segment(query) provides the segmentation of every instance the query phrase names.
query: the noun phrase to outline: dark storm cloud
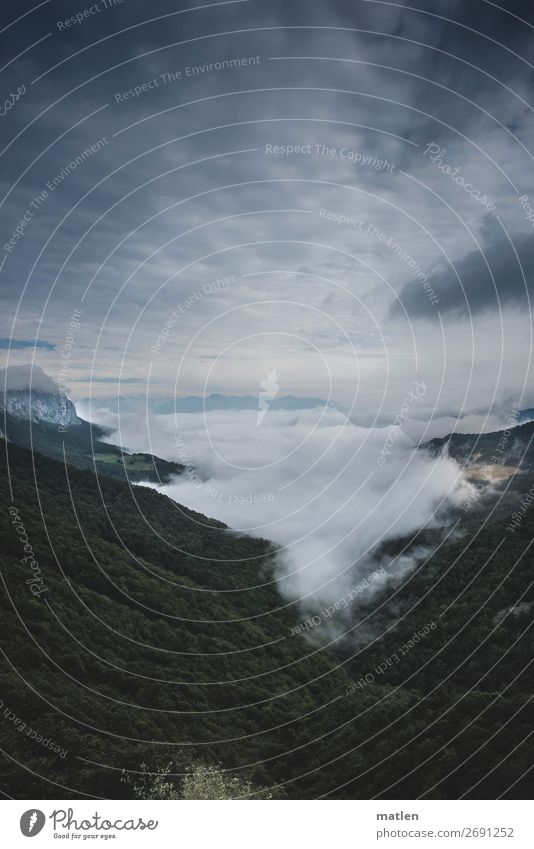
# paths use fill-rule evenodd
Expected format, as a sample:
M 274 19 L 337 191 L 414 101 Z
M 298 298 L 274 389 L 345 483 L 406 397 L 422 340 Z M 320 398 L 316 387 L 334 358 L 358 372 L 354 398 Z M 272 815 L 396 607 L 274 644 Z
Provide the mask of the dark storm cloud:
M 527 108 L 520 96 L 528 93 L 533 77 L 534 42 L 531 27 L 518 21 L 520 16 L 528 21 L 532 16 L 530 4 L 524 0 L 511 0 L 506 9 L 478 0 L 468 3 L 458 0 L 443 0 L 397 3 L 368 0 L 356 3 L 340 1 L 328 6 L 334 13 L 336 27 L 354 29 L 350 37 L 353 49 L 344 51 L 343 44 L 326 55 L 338 60 L 355 58 L 373 65 L 375 72 L 368 89 L 365 81 L 362 89 L 390 99 L 389 107 L 398 133 L 419 142 L 457 137 L 457 133 L 470 137 L 472 127 L 482 123 L 491 128 L 498 122 L 518 128 Z M 324 6 L 297 2 L 281 9 L 281 16 L 291 25 L 304 18 L 298 12 L 309 16 L 308 23 L 316 26 L 326 21 L 327 12 Z M 352 78 L 361 91 L 361 65 L 355 64 L 343 77 Z M 306 44 L 310 37 L 303 32 L 291 35 L 291 41 Z M 336 69 L 322 64 L 320 70 L 331 78 L 336 76 Z M 328 43 L 328 35 L 323 32 L 316 40 Z M 408 108 L 394 107 L 394 100 Z M 373 103 L 371 108 L 375 112 L 380 103 Z
M 14 233 L 29 208 L 33 213 L 2 266 L 3 334 L 29 340 L 33 331 L 61 348 L 73 308 L 82 308 L 82 326 L 73 349 L 73 370 L 83 379 L 97 344 L 102 379 L 122 373 L 137 380 L 151 345 L 177 304 L 221 274 L 247 275 L 226 290 L 200 300 L 179 328 L 182 338 L 223 310 L 254 297 L 286 297 L 287 281 L 254 275 L 276 268 L 321 270 L 358 292 L 372 290 L 377 314 L 387 314 L 392 293 L 346 253 L 368 260 L 394 288 L 412 272 L 371 236 L 357 242 L 339 226 L 318 218 L 321 206 L 364 218 L 400 242 L 419 263 L 433 267 L 441 255 L 436 247 L 432 256 L 418 234 L 405 228 L 406 215 L 430 226 L 471 281 L 479 266 L 463 259 L 471 248 L 450 222 L 442 220 L 430 193 L 447 191 L 443 178 L 416 147 L 439 141 L 467 174 L 478 164 L 503 216 L 511 189 L 485 156 L 487 147 L 497 164 L 517 170 L 516 185 L 533 170 L 511 130 L 529 144 L 531 115 L 515 91 L 524 98 L 533 71 L 520 57 L 532 61 L 532 28 L 489 3 L 443 0 L 394 4 L 359 0 L 241 2 L 218 5 L 160 0 L 155 8 L 135 0 L 119 3 L 52 0 L 8 29 L 5 62 L 16 58 L 2 73 L 5 91 L 27 90 L 1 121 L 8 147 L 0 180 L 6 239 Z M 267 157 L 265 143 L 343 146 L 396 164 L 392 174 L 356 166 L 339 156 Z M 260 64 L 162 82 L 162 75 L 234 57 L 260 55 Z M 303 300 L 330 307 L 319 287 L 291 279 L 291 292 Z M 212 330 L 209 345 L 197 354 L 213 360 L 228 339 Z M 429 186 L 428 196 L 415 195 L 400 172 L 401 167 Z M 452 282 L 439 278 L 441 310 L 454 300 Z M 246 319 L 236 312 L 226 336 L 246 331 Z M 508 2 L 508 11 L 529 19 L 528 3 Z M 57 24 L 98 5 L 79 24 Z M 120 94 L 145 84 L 146 89 L 121 101 Z M 487 290 L 486 282 L 470 281 L 470 292 Z M 12 322 L 23 286 L 27 286 L 14 328 Z M 314 324 L 312 336 L 325 342 L 324 329 Z M 34 208 L 31 201 L 46 190 L 49 195 Z M 303 317 L 301 335 L 309 336 L 310 326 Z M 412 310 L 426 311 L 424 295 Z M 365 328 L 353 328 L 366 345 Z M 478 211 L 463 207 L 459 213 L 476 216 Z M 503 293 L 503 304 L 516 298 Z M 458 194 L 451 202 L 466 203 Z
M 439 301 L 439 312 L 426 295 L 420 280 L 411 280 L 402 287 L 397 300 L 391 309 L 391 316 L 401 315 L 405 308 L 410 318 L 429 318 L 436 321 L 439 314 L 451 313 L 465 317 L 484 311 L 495 311 L 508 307 L 515 307 L 524 310 L 531 310 L 530 300 L 534 292 L 534 235 L 520 234 L 508 238 L 493 228 L 483 241 L 480 248 L 471 252 L 454 264 L 433 274 L 431 280 L 432 287 Z

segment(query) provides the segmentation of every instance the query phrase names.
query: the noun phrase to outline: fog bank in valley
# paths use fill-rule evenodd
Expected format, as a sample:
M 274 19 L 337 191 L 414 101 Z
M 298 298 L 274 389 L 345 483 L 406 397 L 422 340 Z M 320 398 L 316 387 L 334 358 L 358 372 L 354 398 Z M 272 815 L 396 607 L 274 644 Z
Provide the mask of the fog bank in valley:
M 300 600 L 308 607 L 334 603 L 377 568 L 372 553 L 383 542 L 437 524 L 436 513 L 468 496 L 470 488 L 454 461 L 445 457 L 431 458 L 400 430 L 356 427 L 337 410 L 321 408 L 292 413 L 268 410 L 260 425 L 254 411 L 223 411 L 175 416 L 153 416 L 141 423 L 137 415 L 101 416 L 101 422 L 118 428 L 109 439 L 136 451 L 148 451 L 186 465 L 186 473 L 161 489 L 178 503 L 227 523 L 232 529 L 272 540 L 278 547 L 279 586 L 287 598 Z

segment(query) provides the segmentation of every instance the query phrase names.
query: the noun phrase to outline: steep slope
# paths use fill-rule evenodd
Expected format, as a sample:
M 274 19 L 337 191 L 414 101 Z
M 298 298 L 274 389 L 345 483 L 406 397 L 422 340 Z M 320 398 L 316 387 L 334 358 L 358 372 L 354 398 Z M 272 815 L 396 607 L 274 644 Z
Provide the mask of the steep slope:
M 524 464 L 530 467 L 534 461 L 534 422 L 529 422 L 503 431 L 480 434 L 473 434 L 453 433 L 441 438 L 436 438 L 430 441 L 423 446 L 434 453 L 438 453 L 446 447 L 450 455 L 460 463 L 481 464 L 499 463 L 505 465 L 515 465 Z
M 4 408 L 6 412 L 13 416 L 35 422 L 47 422 L 63 427 L 75 426 L 81 424 L 81 419 L 77 416 L 74 404 L 61 392 L 46 392 L 38 390 L 19 389 L 21 390 L 10 389 L 0 395 L 0 409 Z
M 101 441 L 110 432 L 105 429 L 78 418 L 76 425 L 59 425 L 43 419 L 34 420 L 25 415 L 13 415 L 9 412 L 0 410 L 0 426 L 10 442 L 43 454 L 54 459 L 65 461 L 77 468 L 95 470 L 100 475 L 133 482 L 150 481 L 156 483 L 167 483 L 176 475 L 183 474 L 184 466 L 149 454 L 141 453 L 128 453 L 117 446 Z M 48 409 L 49 414 L 53 415 L 54 407 L 49 404 Z M 22 404 L 20 408 L 24 414 L 26 408 Z M 49 397 L 51 393 L 41 393 Z M 17 405 L 11 409 L 20 409 Z
M 488 606 L 483 616 L 473 615 L 480 605 L 476 585 L 496 544 L 494 537 L 470 527 L 472 541 L 466 555 L 456 539 L 397 589 L 394 599 L 378 598 L 368 610 L 352 609 L 343 624 L 353 635 L 328 646 L 333 633 L 320 625 L 308 639 L 293 629 L 303 616 L 278 593 L 270 543 L 234 534 L 227 527 L 183 508 L 156 492 L 80 471 L 6 443 L 0 444 L 0 566 L 4 590 L 1 602 L 4 653 L 0 674 L 4 715 L 0 724 L 0 744 L 5 753 L 1 787 L 18 798 L 51 798 L 84 795 L 124 798 L 132 789 L 121 781 L 122 769 L 137 770 L 143 762 L 154 771 L 170 762 L 179 774 L 195 759 L 246 771 L 258 786 L 282 785 L 288 797 L 368 798 L 372 796 L 456 798 L 461 792 L 487 799 L 505 792 L 513 779 L 513 795 L 530 797 L 528 766 L 533 762 L 531 691 L 522 653 L 533 645 L 513 645 L 526 614 L 501 617 L 495 637 L 494 615 L 517 600 L 532 577 L 523 548 L 533 529 L 530 514 L 506 543 L 506 560 L 495 558 L 487 579 Z M 405 655 L 398 649 L 431 620 L 440 623 Z M 498 585 L 515 560 L 518 565 L 512 585 Z M 394 653 L 402 654 L 402 662 L 387 664 Z M 466 646 L 476 652 L 466 665 Z M 455 660 L 462 670 L 449 678 Z
M 478 497 L 469 504 L 469 515 L 484 516 L 488 515 L 501 516 L 509 515 L 521 503 L 523 498 L 534 485 L 534 422 L 529 422 L 506 430 L 484 434 L 468 434 L 454 433 L 442 438 L 436 438 L 423 445 L 422 449 L 434 455 L 444 452 L 454 458 L 467 471 L 467 476 L 476 487 Z
M 4 451 L 2 455 L 2 571 L 6 591 L 2 603 L 4 646 L 8 660 L 2 671 L 2 699 L 30 727 L 42 729 L 69 753 L 64 759 L 42 750 L 8 723 L 0 724 L 0 734 L 11 755 L 31 762 L 37 773 L 89 794 L 119 796 L 125 793 L 120 770 L 171 757 L 184 766 L 194 755 L 230 766 L 272 757 L 281 761 L 253 769 L 258 782 L 292 775 L 282 753 L 330 728 L 335 717 L 312 720 L 308 738 L 306 719 L 296 734 L 295 724 L 307 706 L 317 712 L 329 698 L 329 688 L 341 693 L 347 677 L 325 655 L 306 657 L 310 649 L 302 639 L 288 639 L 296 615 L 278 595 L 271 571 L 270 544 L 236 535 L 220 524 L 180 507 L 153 490 L 127 488 L 124 484 L 75 470 L 8 444 L 14 505 L 39 565 L 39 575 L 20 559 L 24 553 L 11 517 Z M 9 763 L 3 776 L 14 794 L 65 795 Z M 110 764 L 99 769 L 86 761 Z M 12 663 L 24 680 L 12 672 Z M 322 745 L 315 746 L 318 759 Z

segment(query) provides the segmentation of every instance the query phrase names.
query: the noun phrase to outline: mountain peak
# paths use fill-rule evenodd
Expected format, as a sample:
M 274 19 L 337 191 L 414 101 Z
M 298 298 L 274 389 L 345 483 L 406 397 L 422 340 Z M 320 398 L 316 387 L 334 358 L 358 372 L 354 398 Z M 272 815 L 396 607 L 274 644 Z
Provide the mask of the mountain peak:
M 0 405 L 8 413 L 14 417 L 38 423 L 44 422 L 56 424 L 62 427 L 81 424 L 81 420 L 77 415 L 74 405 L 62 390 L 58 388 L 53 391 L 48 391 L 25 388 L 23 389 L 8 389 L 0 395 Z

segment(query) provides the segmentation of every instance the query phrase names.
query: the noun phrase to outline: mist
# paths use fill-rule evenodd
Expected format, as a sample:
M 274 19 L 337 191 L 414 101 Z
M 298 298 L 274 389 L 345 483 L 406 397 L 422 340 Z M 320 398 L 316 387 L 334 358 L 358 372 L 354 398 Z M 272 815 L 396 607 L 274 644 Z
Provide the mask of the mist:
M 2 391 L 30 389 L 34 391 L 53 392 L 58 392 L 60 388 L 58 384 L 37 365 L 25 364 L 21 365 L 13 365 L 0 370 L 0 388 Z
M 376 569 L 376 548 L 386 541 L 411 534 L 424 527 L 437 527 L 448 507 L 468 497 L 473 487 L 465 480 L 456 462 L 446 457 L 430 458 L 425 452 L 414 448 L 413 441 L 400 430 L 387 440 L 392 428 L 361 428 L 348 421 L 337 409 L 320 408 L 292 413 L 268 410 L 260 425 L 255 411 L 231 411 L 149 417 L 145 429 L 136 414 L 121 416 L 120 421 L 106 413 L 98 421 L 118 428 L 109 438 L 135 451 L 147 451 L 184 464 L 187 473 L 160 489 L 179 504 L 222 521 L 235 530 L 271 540 L 277 547 L 277 576 L 282 593 L 308 610 L 335 603 Z M 397 581 L 400 569 L 414 568 L 414 560 L 404 557 L 393 571 L 372 582 L 360 598 L 365 600 L 388 580 Z

